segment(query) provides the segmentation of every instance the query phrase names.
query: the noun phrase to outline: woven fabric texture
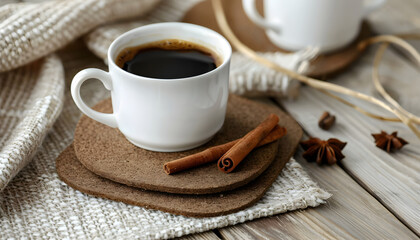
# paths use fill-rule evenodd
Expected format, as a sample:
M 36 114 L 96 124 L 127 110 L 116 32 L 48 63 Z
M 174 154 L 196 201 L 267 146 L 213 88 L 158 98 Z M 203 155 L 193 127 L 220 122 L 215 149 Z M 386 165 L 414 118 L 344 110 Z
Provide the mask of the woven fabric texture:
M 73 0 L 69 1 L 63 0 L 56 0 L 37 3 L 27 3 L 7 4 L 0 8 L 0 72 L 7 71 L 24 65 L 50 53 L 64 46 L 76 38 L 83 35 L 93 28 L 103 23 L 128 18 L 137 17 L 147 12 L 159 2 L 158 0 L 144 0 L 140 1 L 126 0 Z
M 9 72 L 0 74 L 0 193 L 8 183 L 32 158 L 47 133 L 57 118 L 62 108 L 64 91 L 64 77 L 63 68 L 61 62 L 57 57 L 53 55 L 37 61 L 31 64 Z
M 299 84 L 295 81 L 291 81 L 288 77 L 283 74 L 259 64 L 237 52 L 234 52 L 231 60 L 230 83 L 229 89 L 231 93 L 246 96 L 274 96 L 295 97 L 298 92 Z M 89 49 L 106 62 L 107 60 L 107 51 L 113 40 L 123 33 L 134 28 L 153 23 L 177 21 L 181 20 L 183 16 L 192 6 L 201 0 L 186 0 L 182 1 L 172 0 L 165 0 L 155 8 L 147 15 L 144 18 L 137 20 L 105 25 L 97 28 L 90 33 L 86 35 L 85 40 Z M 307 69 L 309 60 L 316 56 L 317 49 L 308 49 L 288 54 L 278 52 L 276 53 L 259 53 L 282 66 L 300 73 L 304 73 Z

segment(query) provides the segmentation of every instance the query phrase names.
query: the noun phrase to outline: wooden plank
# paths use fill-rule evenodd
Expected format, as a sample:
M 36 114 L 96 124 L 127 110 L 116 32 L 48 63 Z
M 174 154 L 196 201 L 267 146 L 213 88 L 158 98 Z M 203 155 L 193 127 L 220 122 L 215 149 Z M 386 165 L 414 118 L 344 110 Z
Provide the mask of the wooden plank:
M 384 34 L 392 34 L 412 32 L 420 33 L 420 1 L 416 0 L 387 0 L 384 6 L 380 9 L 374 12 L 368 16 L 369 22 L 372 23 L 373 31 Z
M 178 238 L 176 239 L 183 240 L 220 240 L 220 239 L 214 232 L 210 231 L 207 232 L 194 234 L 193 235 L 189 235 Z
M 417 238 L 372 197 L 353 181 L 337 166 L 321 169 L 297 159 L 309 170 L 311 175 L 323 187 L 330 190 L 334 194 L 328 205 L 299 212 L 295 212 L 265 219 L 262 219 L 220 230 L 221 235 L 227 239 L 276 238 L 287 239 L 291 238 L 298 239 L 343 238 L 347 239 L 351 238 L 362 239 L 371 238 L 375 239 L 386 238 L 406 239 Z M 420 18 L 418 14 L 420 7 L 420 1 L 408 0 L 403 2 L 396 0 L 389 0 L 384 8 L 369 17 L 376 32 L 384 34 L 395 33 L 420 32 Z M 418 176 L 419 170 L 417 146 L 412 145 L 403 153 L 393 154 L 401 163 L 381 160 L 388 155 L 374 148 L 374 155 L 380 155 L 374 160 L 382 162 L 382 167 L 392 172 L 393 177 L 401 178 L 405 173 L 410 183 L 405 189 L 408 192 L 398 198 L 410 198 L 411 193 L 418 193 Z M 350 75 L 344 75 L 340 84 L 349 81 L 348 85 L 352 87 L 356 86 L 370 93 L 374 92 L 371 87 L 366 88 L 365 82 L 370 80 L 370 72 L 364 72 L 362 78 L 355 67 Z M 390 209 L 407 224 L 418 233 L 414 226 L 419 226 L 417 216 L 420 212 L 418 208 L 419 204 L 415 202 L 409 202 L 407 207 L 401 211 L 409 214 L 403 216 L 397 214 L 395 210 Z M 412 97 L 418 95 L 418 87 L 411 88 L 405 87 L 401 94 L 393 92 L 405 106 L 419 113 L 415 107 L 420 100 Z M 312 126 L 311 134 L 319 133 L 316 123 L 321 111 L 326 108 L 321 105 L 311 114 L 302 114 L 300 121 Z M 410 80 L 419 78 L 417 73 L 411 69 L 404 76 Z M 364 59 L 359 65 L 370 67 L 372 59 L 369 57 Z M 333 110 L 334 100 L 330 99 L 322 103 Z M 372 147 L 372 140 L 368 136 L 360 145 L 371 143 L 368 152 Z M 388 67 L 391 73 L 394 67 L 402 65 L 389 62 Z M 334 129 L 332 134 L 323 133 L 325 137 L 330 137 L 340 130 Z M 393 206 L 398 208 L 398 199 L 386 199 L 391 202 L 397 200 Z M 397 84 L 388 84 L 387 88 L 393 90 Z M 356 154 L 357 158 L 363 161 L 363 154 Z M 375 179 L 375 175 L 371 174 L 371 181 L 381 181 Z M 414 42 L 415 48 L 420 49 L 420 44 Z M 353 77 L 364 82 L 354 82 Z M 353 165 L 360 164 L 363 169 L 365 164 L 359 162 Z M 339 105 L 346 112 L 351 110 Z M 298 103 L 287 108 L 292 110 Z M 364 127 L 363 119 L 358 123 Z M 390 174 L 385 174 L 380 178 L 386 178 Z M 394 195 L 391 190 L 385 194 Z M 404 86 L 411 84 L 403 81 Z M 307 91 L 310 96 L 314 91 Z M 386 130 L 394 127 L 395 123 Z M 357 119 L 354 126 L 358 126 Z M 403 205 L 408 203 L 403 200 Z M 388 58 L 393 59 L 395 55 Z M 345 169 L 351 173 L 344 165 Z M 413 187 L 412 192 L 409 187 Z
M 311 177 L 323 188 L 333 194 L 326 204 L 315 208 L 309 208 L 302 211 L 295 211 L 268 218 L 258 219 L 254 221 L 218 230 L 225 239 L 417 239 L 416 235 L 405 226 L 396 218 L 380 203 L 360 186 L 344 171 L 337 165 L 320 167 L 313 163 L 308 163 L 301 158 L 302 148 L 295 155 L 296 160 L 302 165 Z
M 420 153 L 420 141 L 405 125 L 398 123 L 387 123 L 369 118 L 309 87 L 303 87 L 299 98 L 295 101 L 287 101 L 283 103 L 288 112 L 299 122 L 310 135 L 325 138 L 335 137 L 349 143 L 343 153 L 347 156 L 342 163 L 343 169 L 376 198 L 390 211 L 412 230 L 420 236 L 420 163 L 419 159 Z M 392 94 L 408 109 L 419 114 L 420 110 L 418 106 L 420 99 L 418 92 L 420 88 L 420 81 L 413 81 L 420 76 L 420 71 L 412 66 L 403 58 L 392 52 L 388 52 L 384 58 L 384 63 L 381 69 L 381 75 L 387 89 L 391 90 Z M 371 64 L 373 57 L 373 51 L 369 51 L 362 59 L 345 73 L 332 79 L 336 83 L 369 94 L 374 94 L 374 89 L 370 81 L 371 77 Z M 389 154 L 375 147 L 371 133 L 378 133 L 381 129 L 389 132 L 396 131 L 410 143 L 401 152 Z M 326 109 L 337 116 L 337 125 L 329 131 L 320 130 L 317 125 L 318 118 Z M 386 113 L 383 111 L 379 111 L 372 105 L 351 100 L 367 109 L 379 113 Z
M 368 18 L 371 24 L 373 31 L 379 34 L 392 34 L 411 33 L 415 33 L 420 34 L 420 1 L 416 0 L 387 0 L 386 4 L 380 9 L 371 14 Z M 419 51 L 420 49 L 420 41 L 408 41 Z

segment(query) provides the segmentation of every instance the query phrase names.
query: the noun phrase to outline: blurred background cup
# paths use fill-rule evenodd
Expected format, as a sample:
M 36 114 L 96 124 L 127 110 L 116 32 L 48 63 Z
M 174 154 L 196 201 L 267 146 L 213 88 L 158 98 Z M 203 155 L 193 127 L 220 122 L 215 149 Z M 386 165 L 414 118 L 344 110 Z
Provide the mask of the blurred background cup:
M 266 0 L 263 2 L 264 8 L 264 18 L 259 14 L 255 5 L 255 0 L 242 0 L 244 10 L 249 18 L 257 25 L 265 29 L 270 40 L 279 47 L 287 50 L 296 51 L 308 47 L 318 47 L 322 53 L 333 51 L 345 46 L 353 41 L 358 35 L 363 18 L 383 5 L 386 0 L 285 0 Z

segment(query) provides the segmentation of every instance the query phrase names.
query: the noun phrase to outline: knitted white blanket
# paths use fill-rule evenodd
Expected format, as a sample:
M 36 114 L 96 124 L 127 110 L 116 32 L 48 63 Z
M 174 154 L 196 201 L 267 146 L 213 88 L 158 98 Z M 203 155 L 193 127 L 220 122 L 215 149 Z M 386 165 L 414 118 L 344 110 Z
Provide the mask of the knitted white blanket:
M 158 0 L 143 0 L 139 1 L 125 0 L 73 0 L 69 1 L 57 0 L 52 1 L 44 1 L 40 3 L 23 3 L 9 4 L 0 8 L 0 72 L 7 71 L 21 66 L 46 55 L 62 47 L 100 24 L 121 19 L 125 19 L 139 16 L 147 12 L 159 2 Z
M 16 69 L 8 72 L 0 73 L 0 193 L 8 183 L 32 158 L 43 139 L 60 113 L 63 103 L 64 78 L 61 61 L 57 57 L 51 56 L 39 61 L 33 61 L 54 51 L 103 22 L 140 15 L 150 10 L 159 1 L 153 0 L 132 1 L 128 0 L 75 0 L 69 1 L 56 0 L 39 3 L 18 3 L 8 4 L 0 7 L 0 72 Z M 19 67 L 29 62 L 33 62 L 25 66 Z

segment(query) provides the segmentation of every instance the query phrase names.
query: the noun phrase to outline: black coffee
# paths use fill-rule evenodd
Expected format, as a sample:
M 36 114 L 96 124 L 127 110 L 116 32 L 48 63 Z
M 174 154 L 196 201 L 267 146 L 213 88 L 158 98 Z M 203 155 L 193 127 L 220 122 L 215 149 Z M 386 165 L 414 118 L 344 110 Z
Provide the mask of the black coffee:
M 162 41 L 150 43 L 146 45 L 137 46 L 124 49 L 118 56 L 116 60 L 117 65 L 126 71 L 140 76 L 152 78 L 169 79 L 183 78 L 195 76 L 203 74 L 217 68 L 219 61 L 215 54 L 206 48 L 200 45 L 182 40 L 171 39 Z

